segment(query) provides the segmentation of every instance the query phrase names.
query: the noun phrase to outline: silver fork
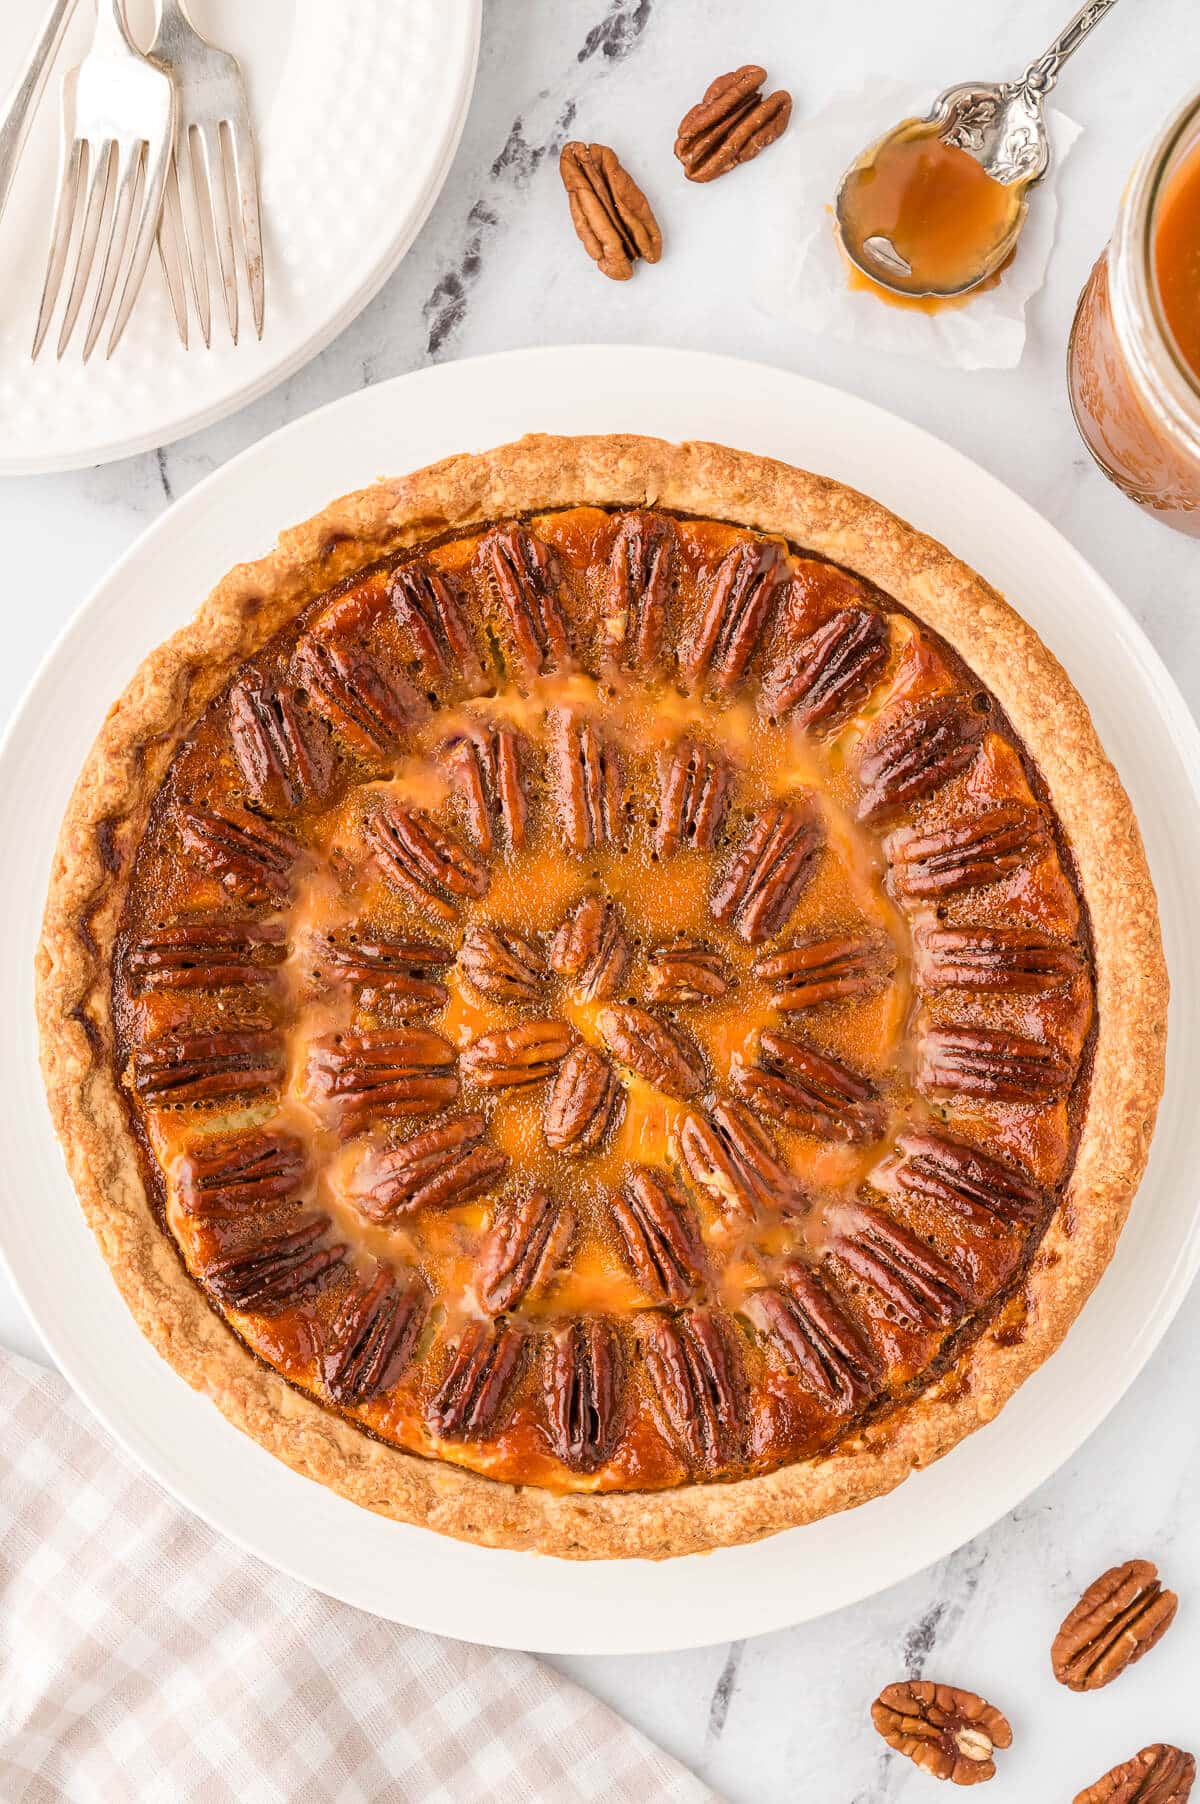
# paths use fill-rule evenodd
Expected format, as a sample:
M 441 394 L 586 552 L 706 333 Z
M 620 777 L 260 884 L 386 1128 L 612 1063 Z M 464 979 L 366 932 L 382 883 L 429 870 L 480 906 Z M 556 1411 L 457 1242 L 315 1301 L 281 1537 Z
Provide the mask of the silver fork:
M 95 38 L 87 57 L 64 77 L 62 96 L 63 137 L 58 195 L 32 355 L 38 356 L 51 321 L 74 236 L 76 242 L 75 261 L 56 349 L 61 358 L 71 338 L 94 267 L 100 265 L 83 348 L 83 360 L 89 359 L 107 319 L 119 279 L 124 277 L 105 353 L 110 357 L 121 337 L 144 278 L 158 228 L 173 138 L 175 99 L 171 77 L 141 54 L 128 35 L 121 0 L 99 0 Z
M 209 44 L 193 28 L 182 0 L 161 0 L 157 31 L 147 54 L 170 70 L 177 92 L 174 169 L 167 188 L 166 209 L 176 246 L 182 245 L 205 344 L 211 344 L 211 308 L 207 244 L 212 239 L 223 289 L 226 317 L 235 346 L 240 332 L 236 242 L 239 236 L 256 332 L 262 337 L 264 314 L 264 272 L 256 159 L 244 79 L 237 58 Z M 160 229 L 160 250 L 169 285 L 174 292 L 168 252 Z M 186 335 L 186 322 L 175 305 L 181 335 Z

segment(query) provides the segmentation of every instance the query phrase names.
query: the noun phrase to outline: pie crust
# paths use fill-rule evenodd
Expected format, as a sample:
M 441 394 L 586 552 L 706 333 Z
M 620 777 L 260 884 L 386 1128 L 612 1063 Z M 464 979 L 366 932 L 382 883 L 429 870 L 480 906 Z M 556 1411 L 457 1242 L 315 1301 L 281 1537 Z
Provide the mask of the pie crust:
M 578 1558 L 665 1557 L 747 1541 L 853 1506 L 889 1490 L 988 1420 L 1059 1344 L 1108 1262 L 1144 1168 L 1163 1080 L 1168 990 L 1154 895 L 1135 818 L 1078 694 L 1032 629 L 973 571 L 875 502 L 836 482 L 723 446 L 619 436 L 526 439 L 484 454 L 461 456 L 342 498 L 282 537 L 268 558 L 233 569 L 189 624 L 146 660 L 107 718 L 74 792 L 58 843 L 37 966 L 42 1062 L 51 1108 L 82 1205 L 132 1314 L 166 1359 L 239 1426 L 295 1469 L 375 1511 L 480 1543 Z M 163 1220 L 148 1153 L 122 1074 L 127 1051 L 113 991 L 140 847 L 177 753 L 246 663 L 314 601 L 382 558 L 567 509 L 659 510 L 680 522 L 717 522 L 746 534 L 777 535 L 798 553 L 837 565 L 943 644 L 1001 712 L 999 723 L 1056 823 L 1056 858 L 1077 899 L 1095 1018 L 1080 1038 L 1067 1120 L 1073 1148 L 1032 1254 L 915 1382 L 807 1456 L 706 1483 L 702 1471 L 653 1469 L 652 1489 L 625 1476 L 603 1489 L 601 1454 L 577 1467 L 573 1489 L 536 1475 L 530 1483 L 492 1477 L 472 1443 L 407 1452 L 283 1376 L 248 1346 L 189 1273 Z

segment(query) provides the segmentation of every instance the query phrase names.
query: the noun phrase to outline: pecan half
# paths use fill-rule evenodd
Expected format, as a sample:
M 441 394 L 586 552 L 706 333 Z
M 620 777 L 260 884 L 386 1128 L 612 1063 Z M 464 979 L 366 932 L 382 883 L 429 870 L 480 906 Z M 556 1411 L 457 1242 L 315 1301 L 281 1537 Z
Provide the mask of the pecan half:
M 527 1337 L 512 1325 L 475 1320 L 464 1327 L 443 1381 L 430 1403 L 426 1417 L 433 1432 L 445 1439 L 480 1438 L 498 1428 L 522 1364 Z
M 1001 1101 L 1044 1103 L 1066 1092 L 1073 1075 L 1073 1062 L 1052 1045 L 997 1029 L 964 1027 L 929 1029 L 921 1043 L 917 1086 L 927 1092 L 971 1095 Z
M 453 1068 L 455 1051 L 442 1037 L 424 1029 L 413 1027 L 326 1036 L 312 1041 L 308 1053 L 309 1088 L 318 1096 L 330 1102 L 341 1133 L 356 1134 L 375 1119 L 427 1115 L 456 1100 L 459 1084 Z
M 1088 1589 L 1063 1621 L 1052 1646 L 1051 1657 L 1056 1680 L 1074 1691 L 1094 1691 L 1108 1684 L 1155 1646 L 1174 1620 L 1178 1604 L 1176 1593 L 1162 1588 L 1155 1564 L 1135 1558 L 1105 1572 Z
M 647 961 L 646 993 L 649 1000 L 674 1004 L 704 1002 L 724 996 L 729 988 L 724 962 L 720 954 L 700 942 L 679 938 L 652 950 Z
M 882 674 L 890 653 L 887 619 L 873 608 L 853 607 L 837 611 L 801 641 L 784 644 L 763 676 L 762 693 L 765 709 L 775 718 L 790 713 L 805 730 L 822 730 L 837 721 L 854 703 L 865 698 Z
M 895 1147 L 900 1158 L 893 1175 L 897 1184 L 960 1215 L 983 1215 L 1016 1225 L 1026 1225 L 1041 1219 L 1049 1205 L 1046 1193 L 1031 1180 L 970 1145 L 932 1133 L 912 1130 L 899 1137 Z
M 1025 928 L 989 927 L 928 928 L 917 937 L 918 971 L 923 988 L 930 991 L 959 988 L 990 992 L 1033 993 L 1064 986 L 1080 973 L 1080 955 L 1074 945 Z
M 492 1089 L 509 1088 L 538 1083 L 552 1075 L 566 1056 L 575 1038 L 573 1029 L 560 1020 L 538 1020 L 491 1032 L 477 1038 L 461 1056 L 461 1069 L 470 1081 L 483 1088 Z
M 332 1401 L 342 1407 L 353 1407 L 384 1394 L 394 1386 L 411 1360 L 428 1314 L 429 1294 L 414 1273 L 399 1274 L 392 1268 L 382 1264 L 369 1282 L 357 1284 L 345 1297 L 326 1334 L 321 1356 L 321 1374 Z
M 290 1231 L 270 1233 L 243 1244 L 206 1264 L 200 1273 L 206 1285 L 222 1304 L 240 1311 L 267 1315 L 277 1313 L 319 1290 L 344 1267 L 345 1244 L 326 1245 L 325 1235 L 330 1223 L 328 1215 L 320 1214 L 306 1218 Z
M 676 1024 L 668 1025 L 647 1011 L 630 1005 L 610 1005 L 599 1012 L 596 1023 L 602 1039 L 618 1061 L 656 1088 L 685 1099 L 698 1093 L 705 1085 L 705 1067 L 702 1052 L 690 1035 Z
M 557 592 L 559 576 L 557 561 L 547 545 L 523 527 L 516 525 L 495 530 L 484 539 L 478 552 L 485 569 L 490 573 L 511 633 L 519 668 L 527 678 L 570 665 L 572 652 L 567 623 Z
M 567 1054 L 552 1082 L 546 1100 L 544 1134 L 548 1146 L 572 1156 L 596 1151 L 624 1111 L 624 1093 L 607 1060 L 595 1048 L 579 1044 Z
M 422 909 L 429 909 L 442 920 L 454 922 L 465 898 L 481 898 L 488 886 L 487 868 L 476 861 L 458 839 L 421 809 L 392 806 L 379 808 L 364 824 L 364 835 L 385 878 Z
M 765 1029 L 759 1035 L 759 1062 L 755 1066 L 736 1062 L 729 1077 L 741 1097 L 756 1112 L 824 1139 L 867 1141 L 882 1131 L 882 1115 L 873 1086 L 865 1077 L 801 1040 Z
M 607 656 L 645 675 L 656 665 L 662 648 L 675 554 L 675 533 L 672 523 L 659 514 L 632 511 L 621 516 L 611 547 L 603 606 L 603 650 Z
M 318 945 L 317 955 L 332 979 L 364 988 L 364 1001 L 369 1002 L 378 992 L 398 1004 L 398 1012 L 443 1006 L 449 997 L 445 985 L 432 975 L 454 961 L 454 952 L 435 943 L 416 939 L 387 939 L 370 937 L 371 929 L 363 928 L 336 939 L 331 937 Z
M 248 1133 L 197 1138 L 181 1161 L 178 1176 L 178 1196 L 185 1213 L 198 1220 L 217 1221 L 232 1219 L 252 1211 L 263 1211 L 282 1200 L 294 1198 L 305 1180 L 308 1165 L 303 1141 L 289 1133 L 265 1129 Z
M 478 650 L 454 591 L 447 579 L 429 566 L 417 561 L 398 566 L 391 579 L 390 601 L 397 620 L 408 633 L 426 681 L 450 678 L 463 681 L 473 691 L 483 685 L 484 673 Z
M 549 961 L 554 973 L 571 980 L 576 999 L 583 1001 L 607 1000 L 617 992 L 630 964 L 631 949 L 618 906 L 609 897 L 589 893 L 571 906 L 555 934 L 550 946 Z
M 781 136 L 789 122 L 792 104 L 791 94 L 781 89 L 765 97 L 761 91 L 767 72 L 757 65 L 746 65 L 714 79 L 699 102 L 681 120 L 673 149 L 689 180 L 706 183 L 750 160 Z
M 855 1228 L 834 1235 L 830 1247 L 842 1264 L 917 1328 L 947 1328 L 962 1319 L 973 1301 L 969 1282 L 912 1232 L 876 1208 L 861 1207 Z
M 732 1208 L 750 1216 L 760 1207 L 800 1209 L 805 1197 L 799 1181 L 781 1159 L 774 1141 L 745 1106 L 718 1098 L 708 1115 L 688 1114 L 678 1134 L 678 1154 L 686 1174 L 699 1191 L 720 1209 Z
M 361 1212 L 373 1221 L 388 1221 L 432 1207 L 458 1206 L 496 1187 L 509 1165 L 507 1154 L 482 1141 L 487 1127 L 482 1115 L 467 1115 L 420 1133 L 399 1146 L 368 1156 L 351 1191 Z
M 530 1294 L 546 1286 L 565 1259 L 575 1232 L 574 1211 L 553 1201 L 546 1192 L 536 1188 L 508 1208 L 482 1245 L 479 1261 L 480 1298 L 485 1309 L 496 1315 L 515 1308 Z
M 489 997 L 506 1002 L 535 1001 L 544 989 L 547 975 L 545 960 L 539 947 L 516 933 L 482 924 L 474 924 L 465 933 L 459 957 L 460 966 L 476 990 Z
M 252 799 L 269 810 L 295 809 L 324 792 L 332 772 L 332 759 L 326 739 L 298 701 L 296 691 L 252 670 L 232 687 L 228 701 L 230 733 L 236 760 Z
M 976 1695 L 953 1687 L 921 1679 L 888 1685 L 872 1706 L 872 1722 L 887 1744 L 935 1777 L 965 1786 L 985 1781 L 995 1776 L 994 1750 L 1008 1748 L 1012 1741 L 1011 1727 L 1001 1712 Z
M 735 1331 L 717 1311 L 693 1310 L 674 1315 L 650 1313 L 638 1318 L 638 1338 L 664 1432 L 692 1473 L 715 1474 L 741 1456 L 745 1383 Z
M 474 728 L 449 744 L 449 773 L 463 795 L 469 831 L 483 856 L 489 856 L 502 844 L 512 853 L 523 848 L 526 842 L 527 810 L 520 737 L 511 727 Z
M 150 1106 L 205 1102 L 236 1095 L 248 1095 L 276 1089 L 284 1074 L 284 1052 L 280 1037 L 273 1029 L 174 1033 L 135 1050 L 132 1061 L 133 1084 L 139 1097 Z
M 858 776 L 863 789 L 857 810 L 860 820 L 873 823 L 896 809 L 927 797 L 973 761 L 988 724 L 989 699 L 981 693 L 975 697 L 955 695 L 937 697 L 917 707 L 905 706 L 888 714 L 866 743 L 860 759 Z
M 559 169 L 568 197 L 572 220 L 583 247 L 604 275 L 614 280 L 628 280 L 638 259 L 656 264 L 662 253 L 662 236 L 652 208 L 643 193 L 609 146 L 570 141 L 561 148 Z
M 257 816 L 235 808 L 203 810 L 194 806 L 181 806 L 178 816 L 182 845 L 229 891 L 249 904 L 286 901 L 290 895 L 293 868 L 302 851 L 298 843 L 283 831 Z
M 679 662 L 683 676 L 692 686 L 710 678 L 717 691 L 726 692 L 736 685 L 748 668 L 764 636 L 783 587 L 787 584 L 789 568 L 783 547 L 774 540 L 746 540 L 732 546 L 718 565 L 704 610 L 688 643 L 680 649 Z
M 625 1375 L 623 1351 L 618 1334 L 611 1324 L 599 1318 L 577 1321 L 546 1340 L 543 1367 L 543 1391 L 551 1444 L 559 1459 L 574 1470 L 590 1472 L 607 1462 L 620 1435 Z
M 1076 1795 L 1073 1804 L 1187 1804 L 1196 1778 L 1196 1762 L 1191 1754 L 1169 1744 L 1151 1744 L 1127 1761 L 1120 1764 Z
M 783 1361 L 824 1404 L 839 1414 L 849 1414 L 862 1406 L 875 1393 L 881 1378 L 880 1362 L 862 1334 L 816 1274 L 794 1261 L 783 1267 L 783 1285 L 755 1292 L 747 1306 L 746 1314 Z
M 414 687 L 399 672 L 389 671 L 360 646 L 307 634 L 297 644 L 292 667 L 295 680 L 306 692 L 310 707 L 360 756 L 371 760 L 395 748 L 422 709 Z
M 711 852 L 723 825 L 733 785 L 732 769 L 727 759 L 693 738 L 684 738 L 659 761 L 659 804 L 653 839 L 654 849 L 660 858 L 670 857 L 684 848 Z
M 1044 820 L 1037 810 L 1012 801 L 982 814 L 970 816 L 930 833 L 906 829 L 890 835 L 886 845 L 894 885 L 900 894 L 913 897 L 935 897 L 992 884 L 1042 853 L 1048 843 Z
M 135 995 L 156 989 L 200 988 L 211 989 L 260 986 L 271 983 L 273 971 L 286 956 L 287 949 L 282 926 L 195 916 L 149 932 L 130 952 L 125 963 Z
M 568 850 L 576 854 L 619 841 L 622 821 L 622 785 L 620 756 L 608 736 L 591 721 L 568 710 L 555 709 L 549 717 L 549 776 L 555 813 Z
M 750 944 L 758 944 L 784 928 L 802 892 L 814 874 L 824 843 L 823 824 L 813 808 L 806 803 L 774 803 L 763 809 L 727 871 L 711 891 L 711 908 L 715 921 L 732 924 L 741 938 Z
M 687 1302 L 705 1272 L 704 1247 L 697 1222 L 685 1196 L 667 1173 L 642 1167 L 630 1168 L 622 1193 L 612 1196 L 611 1208 L 625 1255 L 639 1285 L 656 1301 L 679 1305 Z
M 753 967 L 754 975 L 764 983 L 775 986 L 771 999 L 774 1007 L 782 1013 L 800 1012 L 833 1002 L 862 999 L 880 988 L 890 975 L 894 962 L 889 949 L 870 936 L 848 934 L 829 937 L 812 936 L 777 954 L 757 958 Z

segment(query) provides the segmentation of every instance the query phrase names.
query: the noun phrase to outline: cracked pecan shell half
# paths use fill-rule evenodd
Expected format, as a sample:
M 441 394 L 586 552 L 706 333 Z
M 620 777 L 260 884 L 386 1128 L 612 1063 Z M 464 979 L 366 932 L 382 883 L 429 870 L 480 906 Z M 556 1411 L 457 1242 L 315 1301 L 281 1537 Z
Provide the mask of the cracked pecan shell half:
M 1177 1594 L 1162 1587 L 1155 1564 L 1136 1558 L 1104 1572 L 1088 1589 L 1063 1621 L 1050 1652 L 1057 1681 L 1075 1691 L 1092 1691 L 1107 1685 L 1156 1645 L 1174 1621 L 1178 1605 Z
M 479 1258 L 480 1296 L 484 1307 L 492 1314 L 500 1314 L 514 1308 L 532 1293 L 545 1288 L 567 1256 L 575 1231 L 574 1210 L 553 1200 L 545 1191 L 535 1189 L 504 1212 L 484 1243 Z
M 1101 1778 L 1078 1793 L 1072 1804 L 1186 1804 L 1191 1795 L 1196 1775 L 1196 1762 L 1191 1754 L 1169 1744 L 1151 1744 L 1128 1760 L 1113 1768 Z
M 813 876 L 825 842 L 820 818 L 807 802 L 774 803 L 759 815 L 723 878 L 713 887 L 710 900 L 714 920 L 732 925 L 742 939 L 753 946 L 783 930 L 805 888 Z
M 621 1432 L 626 1366 L 620 1338 L 611 1323 L 596 1317 L 576 1321 L 546 1340 L 543 1367 L 543 1384 L 551 1445 L 564 1464 L 581 1473 L 593 1471 L 607 1461 Z
M 886 1686 L 872 1707 L 872 1722 L 887 1744 L 936 1778 L 968 1786 L 991 1779 L 995 1775 L 994 1751 L 1012 1746 L 1012 1730 L 1003 1713 L 976 1695 L 955 1687 L 920 1679 Z
M 638 1283 L 654 1300 L 678 1306 L 687 1302 L 704 1277 L 706 1266 L 703 1240 L 688 1200 L 667 1172 L 636 1166 L 631 1169 L 621 1192 L 611 1198 L 611 1208 L 625 1256 Z
M 486 1123 L 482 1115 L 465 1115 L 419 1133 L 400 1145 L 367 1155 L 350 1191 L 362 1213 L 373 1221 L 390 1221 L 431 1207 L 458 1206 L 497 1187 L 509 1164 L 507 1155 L 485 1141 Z
M 346 1296 L 327 1330 L 321 1356 L 321 1374 L 330 1397 L 341 1407 L 352 1407 L 380 1396 L 392 1389 L 413 1357 L 429 1309 L 429 1294 L 418 1278 L 382 1264 L 369 1282 L 357 1284 Z
M 597 1026 L 604 1044 L 618 1061 L 655 1088 L 685 1099 L 695 1095 L 704 1087 L 706 1073 L 703 1055 L 692 1037 L 677 1024 L 665 1022 L 646 1010 L 630 1005 L 608 1005 L 597 1015 Z

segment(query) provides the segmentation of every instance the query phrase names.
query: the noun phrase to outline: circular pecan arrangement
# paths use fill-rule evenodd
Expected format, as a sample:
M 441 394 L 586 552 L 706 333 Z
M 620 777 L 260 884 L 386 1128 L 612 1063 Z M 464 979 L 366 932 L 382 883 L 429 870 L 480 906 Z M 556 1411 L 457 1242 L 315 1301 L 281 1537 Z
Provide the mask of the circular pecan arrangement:
M 942 641 L 868 581 L 767 534 L 665 511 L 573 508 L 471 530 L 370 564 L 304 607 L 213 699 L 174 754 L 138 845 L 114 962 L 115 1053 L 169 1230 L 190 1272 L 253 1353 L 301 1389 L 391 1444 L 523 1485 L 610 1493 L 761 1474 L 825 1450 L 936 1378 L 976 1335 L 1021 1335 L 1020 1285 L 1068 1176 L 1086 1094 L 1094 986 L 1088 922 L 1042 781 L 992 696 Z

